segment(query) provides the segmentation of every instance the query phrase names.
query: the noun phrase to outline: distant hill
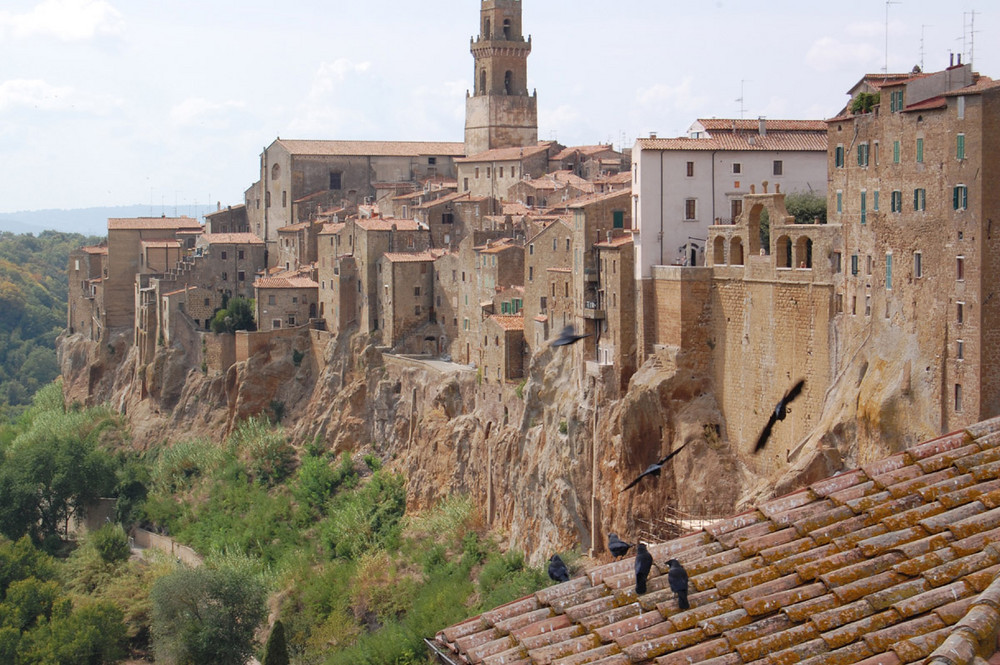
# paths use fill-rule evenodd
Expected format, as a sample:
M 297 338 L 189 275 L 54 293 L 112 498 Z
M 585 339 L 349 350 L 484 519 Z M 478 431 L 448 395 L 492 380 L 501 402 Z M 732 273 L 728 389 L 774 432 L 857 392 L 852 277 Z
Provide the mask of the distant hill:
M 0 213 L 0 231 L 7 231 L 18 234 L 31 233 L 36 235 L 45 230 L 51 230 L 88 235 L 105 236 L 108 218 L 123 217 L 157 216 L 164 214 L 171 216 L 175 214 L 199 218 L 214 209 L 210 206 L 204 205 L 169 206 L 167 210 L 161 206 L 139 205 L 84 208 L 78 209 L 57 209 Z

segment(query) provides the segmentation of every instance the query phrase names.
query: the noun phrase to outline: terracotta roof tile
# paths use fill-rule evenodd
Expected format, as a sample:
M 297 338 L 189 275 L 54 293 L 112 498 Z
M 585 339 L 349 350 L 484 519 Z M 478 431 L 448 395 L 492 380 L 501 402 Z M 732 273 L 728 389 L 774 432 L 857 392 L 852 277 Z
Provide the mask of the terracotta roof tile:
M 996 641 L 1000 624 L 1000 453 L 999 418 L 990 427 L 977 427 L 943 437 L 771 501 L 735 517 L 721 520 L 681 539 L 651 545 L 655 563 L 645 595 L 635 595 L 632 557 L 600 566 L 566 583 L 557 585 L 438 634 L 439 646 L 461 656 L 455 661 L 496 665 L 555 663 L 559 665 L 688 665 L 693 662 L 721 665 L 875 665 L 920 661 L 972 665 L 976 644 Z M 680 558 L 690 575 L 690 609 L 681 611 L 665 576 L 664 560 Z
M 336 156 L 434 156 L 440 155 L 457 157 L 464 154 L 464 144 L 460 142 L 366 141 L 336 140 L 298 140 L 278 139 L 274 142 L 283 146 L 293 155 Z

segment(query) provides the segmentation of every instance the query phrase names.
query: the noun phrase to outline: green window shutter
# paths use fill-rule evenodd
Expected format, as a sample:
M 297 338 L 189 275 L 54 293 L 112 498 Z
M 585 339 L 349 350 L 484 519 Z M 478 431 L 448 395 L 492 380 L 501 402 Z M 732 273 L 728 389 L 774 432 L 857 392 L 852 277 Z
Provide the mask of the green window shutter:
M 842 192 L 837 192 L 837 213 L 842 213 L 843 209 L 842 203 L 843 197 L 843 196 Z
M 916 140 L 917 163 L 923 163 L 923 157 L 924 141 L 921 137 Z
M 624 228 L 624 211 L 620 210 L 614 210 L 613 213 L 613 228 L 618 229 Z
M 962 198 L 961 205 L 962 209 L 967 209 L 968 205 L 968 190 L 966 186 L 962 186 L 961 191 L 962 189 Z
M 915 189 L 914 192 L 914 210 L 916 211 L 920 209 L 919 202 L 919 189 Z
M 878 189 L 873 192 L 873 211 L 879 211 L 879 203 L 880 193 Z
M 900 163 L 900 141 L 894 141 L 893 148 L 893 153 L 894 163 Z
M 956 211 L 959 209 L 960 197 L 959 187 L 955 187 L 953 190 L 953 207 Z
M 859 259 L 857 254 L 851 256 L 851 267 L 852 275 L 858 275 L 858 269 Z
M 892 288 L 892 255 L 887 253 L 886 258 L 886 288 L 891 291 Z
M 965 158 L 965 136 L 966 135 L 962 134 L 957 135 L 956 154 L 957 159 L 961 160 Z

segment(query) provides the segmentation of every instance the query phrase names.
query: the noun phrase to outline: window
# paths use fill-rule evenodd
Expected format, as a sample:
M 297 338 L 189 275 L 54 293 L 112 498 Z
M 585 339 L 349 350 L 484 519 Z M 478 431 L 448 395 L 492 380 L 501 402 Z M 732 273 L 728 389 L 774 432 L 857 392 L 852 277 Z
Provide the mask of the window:
M 954 398 L 955 402 L 955 412 L 961 412 L 963 407 L 962 400 L 962 388 L 961 384 L 955 384 Z
M 414 296 L 419 297 L 421 294 L 421 287 L 419 286 L 415 286 L 414 289 Z
M 342 174 L 339 172 L 329 172 L 329 190 L 340 190 L 342 187 Z
M 276 298 L 274 294 L 268 296 L 268 304 L 271 305 L 275 305 L 276 303 Z
M 880 151 L 879 149 L 880 145 L 878 141 L 873 142 L 873 156 L 875 165 L 879 165 L 879 155 Z
M 731 210 L 732 220 L 734 224 L 739 217 L 742 213 L 743 203 L 742 199 L 735 199 L 731 201 Z
M 210 300 L 207 298 L 205 298 L 203 304 L 205 307 L 209 307 L 210 305 Z
M 964 340 L 956 340 L 956 360 L 964 360 Z
M 860 221 L 862 225 L 867 224 L 867 192 L 863 190 L 860 194 Z
M 873 271 L 874 263 L 872 256 L 868 255 L 866 258 L 866 271 L 867 275 L 872 275 Z
M 221 280 L 224 281 L 228 281 L 228 277 L 227 272 L 222 272 L 221 275 Z
M 534 253 L 534 245 L 532 242 L 529 246 L 529 255 L 533 255 Z
M 774 160 L 773 165 L 773 175 L 779 176 L 783 175 L 783 160 Z
M 926 190 L 923 188 L 918 188 L 914 190 L 914 211 L 924 211 L 926 208 Z
M 282 323 L 280 319 L 273 319 L 272 322 L 272 329 L 279 329 L 282 327 Z
M 287 191 L 282 191 L 282 207 L 287 207 Z
M 694 174 L 695 164 L 693 161 L 688 161 L 686 164 L 686 173 L 687 177 L 694 177 L 695 173 Z
M 859 271 L 859 257 L 856 253 L 851 256 L 851 274 L 856 276 Z
M 553 238 L 552 243 L 552 249 L 553 251 L 557 251 L 558 246 L 557 242 L 558 242 L 556 238 Z
M 892 290 L 892 254 L 886 254 L 886 290 Z
M 245 256 L 245 254 L 244 250 L 238 250 L 237 254 L 238 256 L 238 260 L 244 260 Z
M 967 209 L 968 203 L 968 191 L 966 185 L 957 185 L 953 191 L 953 206 L 955 210 L 963 210 Z
M 964 281 L 964 259 L 963 255 L 956 258 L 956 281 Z
M 919 279 L 923 276 L 922 263 L 922 252 L 914 252 L 914 277 Z
M 294 314 L 289 314 L 287 318 L 288 324 L 290 326 L 294 326 L 296 325 L 296 321 L 295 316 Z
M 732 173 L 737 175 L 742 173 L 742 167 L 741 163 L 735 162 L 732 165 Z
M 470 187 L 469 186 L 469 178 L 465 177 L 463 181 L 463 187 L 464 191 L 469 191 Z
M 686 199 L 685 204 L 685 221 L 692 221 L 696 219 L 696 199 Z
M 956 138 L 956 158 L 959 160 L 965 160 L 965 134 L 958 134 Z
M 479 171 L 480 171 L 479 167 L 475 167 L 474 173 L 474 177 L 477 179 L 479 179 L 480 175 Z
M 921 164 L 924 160 L 923 158 L 924 146 L 924 138 L 916 138 L 916 161 Z
M 486 167 L 486 178 L 491 178 L 491 167 Z
M 863 167 L 867 167 L 869 164 L 869 143 L 862 143 L 858 145 L 857 154 L 857 158 L 858 166 Z
M 838 145 L 835 150 L 835 168 L 844 168 L 844 148 L 842 145 Z
M 238 281 L 242 282 L 245 281 L 245 271 L 240 270 L 239 272 L 238 270 Z
M 566 238 L 565 244 L 565 248 L 567 252 L 569 252 L 571 248 L 571 240 L 570 238 Z M 494 260 L 494 266 L 495 264 L 495 258 Z
M 447 224 L 449 225 L 454 223 L 454 213 L 450 212 L 446 212 L 442 214 L 442 224 Z
M 529 266 L 528 277 L 528 281 L 533 281 L 533 266 Z
M 898 190 L 894 190 L 891 195 L 891 211 L 895 213 L 901 212 L 902 208 L 902 193 Z
M 901 151 L 900 142 L 898 141 L 894 141 L 893 148 L 893 159 L 894 163 L 899 164 L 900 162 L 900 155 Z
M 880 195 L 879 190 L 875 190 L 873 193 L 872 206 L 872 210 L 875 212 L 879 211 Z
M 838 214 L 843 212 L 843 192 L 838 190 L 836 194 L 836 210 Z
M 964 324 L 964 307 L 965 303 L 961 301 L 956 303 L 956 324 Z
M 429 156 L 427 161 L 428 165 L 436 165 L 437 163 L 437 158 L 434 156 Z
M 221 259 L 223 260 L 227 260 L 228 256 L 228 254 L 226 251 L 222 251 L 221 254 Z
M 890 107 L 891 112 L 898 112 L 904 110 L 904 91 L 901 90 L 891 92 Z
M 965 118 L 965 113 L 966 101 L 964 96 L 959 96 L 957 99 L 957 118 L 960 120 Z
M 613 222 L 613 229 L 624 229 L 624 210 L 616 210 L 612 212 Z
M 420 316 L 422 311 L 420 305 L 416 305 L 414 309 L 414 313 L 416 316 Z
M 269 191 L 268 191 L 266 192 L 265 193 L 265 207 L 270 207 L 271 205 L 271 195 Z

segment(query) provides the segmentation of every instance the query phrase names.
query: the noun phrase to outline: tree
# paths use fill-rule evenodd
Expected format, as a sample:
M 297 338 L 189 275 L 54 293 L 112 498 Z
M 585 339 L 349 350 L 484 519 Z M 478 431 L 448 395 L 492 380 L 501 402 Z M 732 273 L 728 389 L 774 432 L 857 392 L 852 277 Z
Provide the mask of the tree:
M 200 567 L 191 569 L 184 568 L 158 579 L 151 592 L 153 642 L 157 660 L 178 665 L 213 663 L 217 665 L 244 665 L 254 653 L 254 632 L 266 616 L 265 589 L 250 573 L 233 569 Z
M 879 93 L 861 92 L 852 99 L 849 109 L 851 114 L 859 114 L 871 112 L 872 108 L 880 102 L 880 97 Z
M 817 219 L 820 224 L 825 224 L 827 220 L 827 203 L 825 198 L 813 192 L 794 192 L 786 196 L 785 203 L 788 213 L 794 216 L 796 224 L 813 224 Z
M 254 300 L 237 296 L 229 300 L 227 305 L 216 313 L 211 322 L 211 328 L 214 333 L 232 333 L 238 330 L 256 330 L 254 314 Z
M 283 623 L 278 619 L 273 627 L 266 643 L 264 656 L 262 661 L 262 665 L 289 665 L 289 659 Z

